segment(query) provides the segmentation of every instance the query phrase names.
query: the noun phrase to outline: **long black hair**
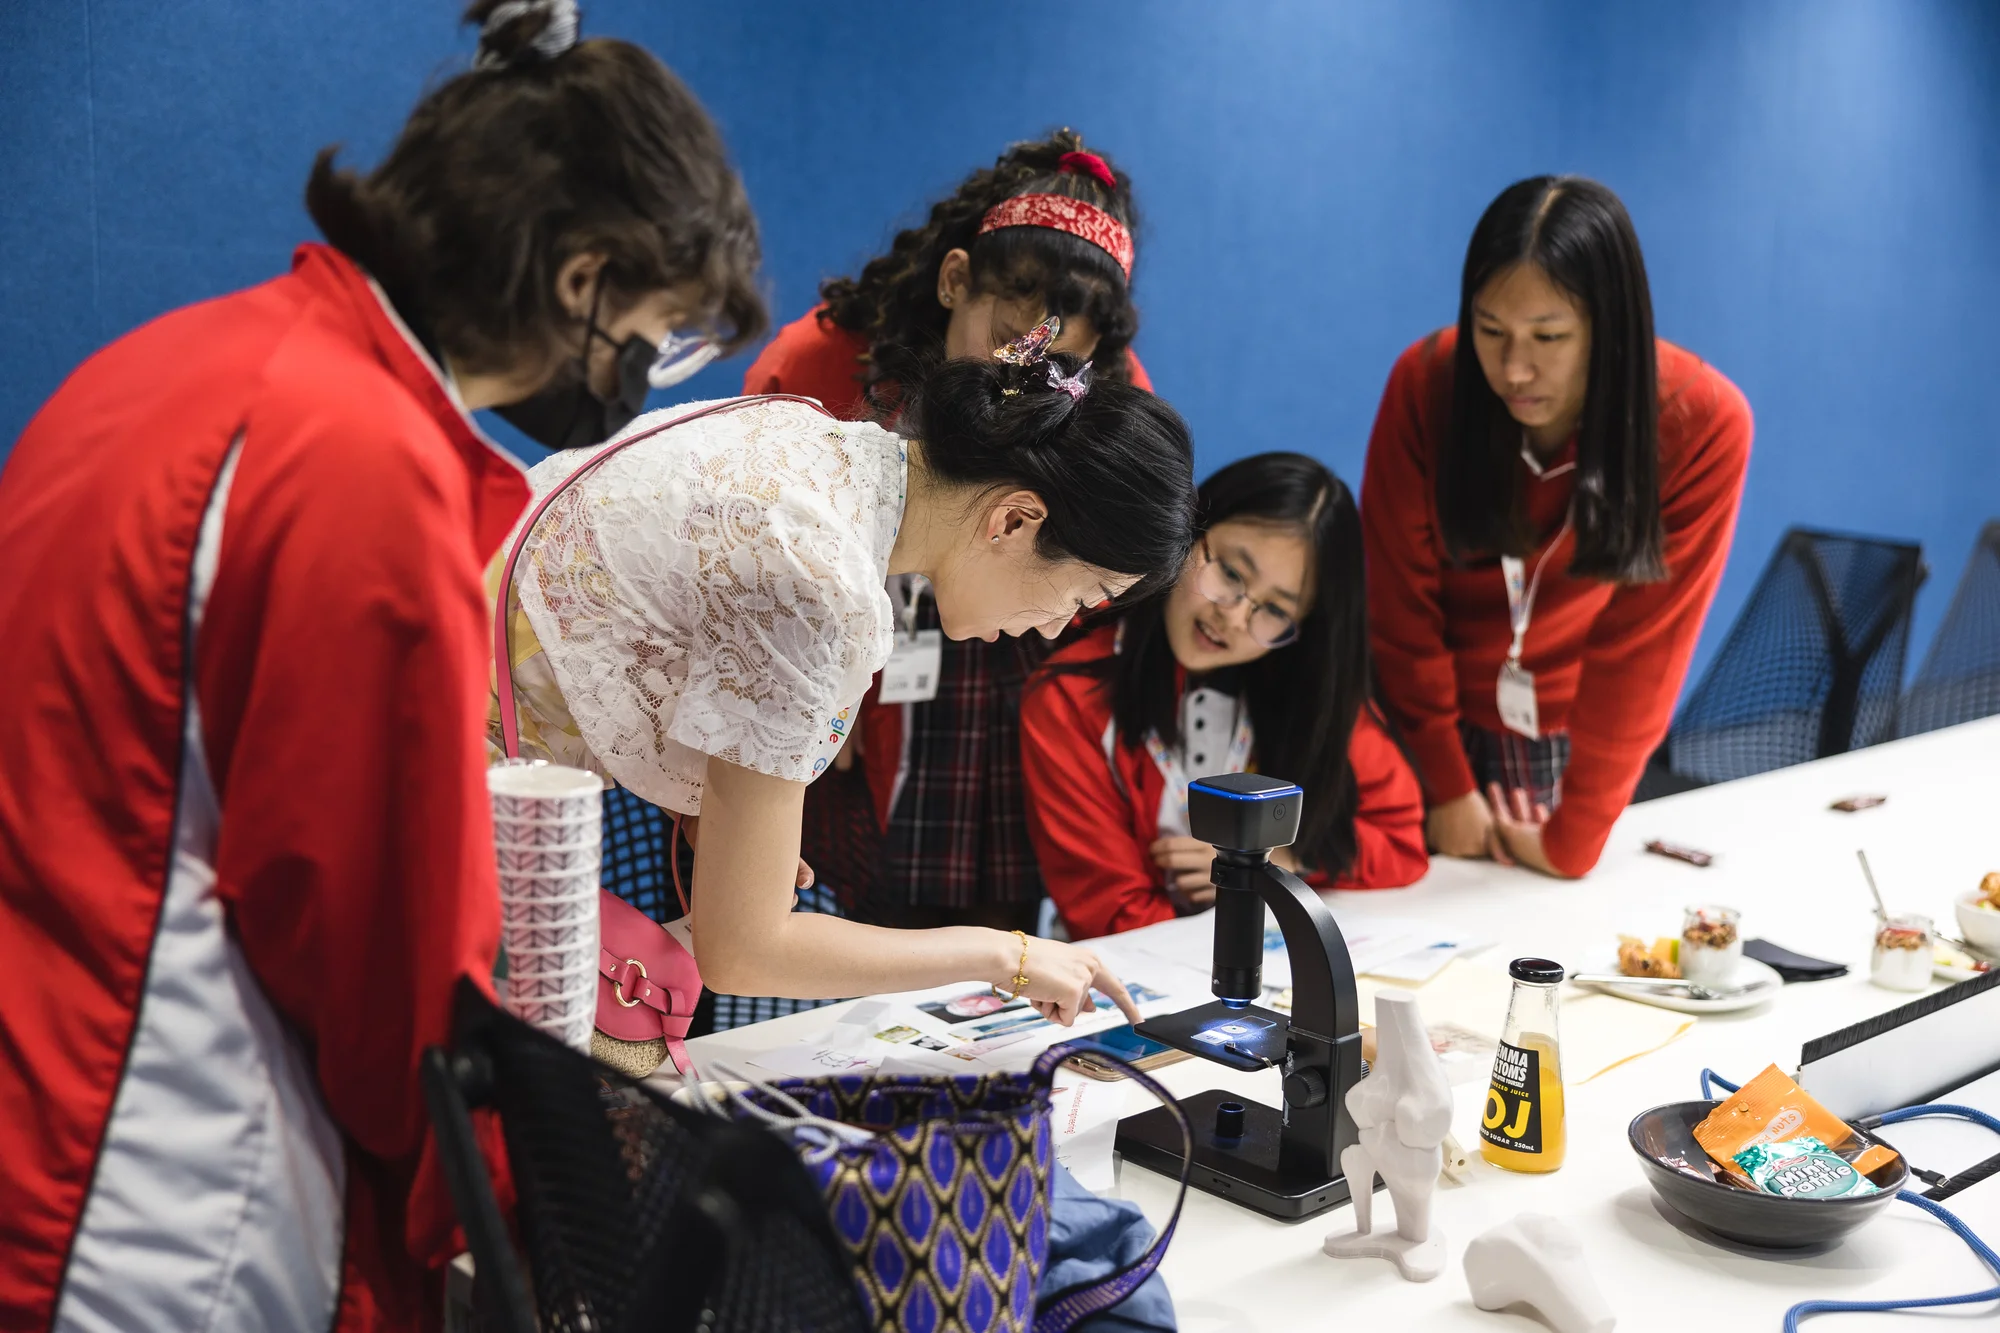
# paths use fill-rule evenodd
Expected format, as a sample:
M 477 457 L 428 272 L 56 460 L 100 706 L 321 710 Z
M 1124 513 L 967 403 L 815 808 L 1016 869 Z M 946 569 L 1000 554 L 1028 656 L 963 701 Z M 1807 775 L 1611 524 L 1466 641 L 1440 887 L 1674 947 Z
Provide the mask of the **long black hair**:
M 1182 418 L 1162 399 L 1124 383 L 1093 380 L 1080 399 L 1052 385 L 1051 368 L 1069 377 L 1079 374 L 1083 362 L 1066 354 L 1054 354 L 1025 368 L 993 359 L 934 361 L 911 393 L 895 429 L 921 443 L 923 463 L 939 481 L 976 493 L 1022 488 L 1037 493 L 1048 509 L 1037 538 L 1036 553 L 1049 561 L 1069 559 L 1142 580 L 1126 597 L 1141 597 L 1176 578 L 1196 537 L 1191 437 Z
M 823 319 L 869 338 L 864 390 L 869 405 L 887 413 L 896 409 L 895 385 L 910 383 L 941 354 L 950 314 L 937 300 L 937 276 L 945 255 L 955 248 L 969 252 L 972 290 L 1012 298 L 1039 298 L 1046 312 L 1065 318 L 1086 315 L 1099 335 L 1093 358 L 1100 379 L 1129 380 L 1127 349 L 1139 326 L 1125 271 L 1104 249 L 1069 233 L 1041 226 L 1004 227 L 980 236 L 978 229 L 986 213 L 1004 200 L 1027 193 L 1059 194 L 1094 204 L 1136 233 L 1138 222 L 1129 177 L 1101 154 L 1116 183 L 1109 187 L 1088 171 L 1063 169 L 1064 155 L 1085 150 L 1081 136 L 1066 128 L 1041 140 L 1014 144 L 990 167 L 974 171 L 950 195 L 933 205 L 924 224 L 897 233 L 888 252 L 867 262 L 858 278 L 837 277 L 822 284 Z
M 1197 490 L 1198 524 L 1203 533 L 1228 519 L 1294 530 L 1311 544 L 1309 603 L 1296 640 L 1236 669 L 1234 692 L 1249 708 L 1258 771 L 1298 783 L 1306 794 L 1295 850 L 1301 863 L 1337 876 L 1352 864 L 1356 851 L 1354 825 L 1359 789 L 1347 754 L 1349 740 L 1362 707 L 1372 707 L 1361 532 L 1354 495 L 1319 461 L 1297 453 L 1272 452 L 1232 462 L 1209 477 Z M 1120 741 L 1137 747 L 1151 731 L 1170 747 L 1180 745 L 1178 671 L 1165 629 L 1163 599 L 1156 598 L 1123 612 L 1121 651 L 1101 664 Z
M 1626 209 L 1613 191 L 1596 181 L 1574 176 L 1540 176 L 1509 185 L 1484 212 L 1471 237 L 1463 268 L 1449 423 L 1437 467 L 1437 502 L 1442 536 L 1452 557 L 1530 553 L 1536 537 L 1528 525 L 1519 459 L 1524 432 L 1485 379 L 1475 345 L 1473 306 L 1492 279 L 1523 263 L 1535 265 L 1588 315 L 1591 339 L 1586 398 L 1578 433 L 1573 518 L 1576 539 L 1570 574 L 1623 583 L 1657 581 L 1665 576 L 1659 497 L 1657 357 L 1649 285 L 1638 238 Z

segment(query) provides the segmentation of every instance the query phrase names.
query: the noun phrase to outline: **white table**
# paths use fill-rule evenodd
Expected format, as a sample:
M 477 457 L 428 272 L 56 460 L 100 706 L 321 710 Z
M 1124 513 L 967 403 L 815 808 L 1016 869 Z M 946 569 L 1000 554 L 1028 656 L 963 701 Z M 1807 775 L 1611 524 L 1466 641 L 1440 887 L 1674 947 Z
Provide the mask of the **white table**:
M 1475 1158 L 1471 1183 L 1440 1189 L 1433 1216 L 1449 1242 L 1452 1267 L 1432 1284 L 1405 1284 L 1385 1260 L 1333 1260 L 1319 1253 L 1325 1235 L 1354 1227 L 1348 1206 L 1287 1225 L 1192 1190 L 1164 1270 L 1186 1330 L 1396 1329 L 1535 1329 L 1543 1326 L 1521 1314 L 1489 1314 L 1472 1307 L 1458 1262 L 1466 1240 L 1522 1210 L 1559 1215 L 1577 1230 L 1624 1330 L 1778 1329 L 1785 1307 L 1804 1298 L 1867 1299 L 1964 1293 L 1995 1282 L 1957 1238 L 1914 1208 L 1898 1204 L 1835 1248 L 1792 1259 L 1725 1247 L 1686 1232 L 1656 1204 L 1625 1139 L 1628 1121 L 1647 1106 L 1699 1097 L 1697 1073 L 1705 1065 L 1739 1082 L 1772 1063 L 1794 1070 L 1803 1042 L 1910 999 L 1867 983 L 1872 911 L 1853 853 L 1865 846 L 1891 910 L 1925 911 L 1952 930 L 1952 900 L 2000 864 L 2000 719 L 1992 719 L 1634 807 L 1620 819 L 1597 871 L 1581 882 L 1561 882 L 1484 863 L 1441 861 L 1411 890 L 1328 895 L 1343 920 L 1417 916 L 1498 941 L 1482 962 L 1533 954 L 1592 968 L 1612 956 L 1617 933 L 1673 933 L 1684 904 L 1715 900 L 1742 908 L 1747 933 L 1852 965 L 1847 978 L 1788 988 L 1772 1003 L 1744 1014 L 1705 1018 L 1674 1044 L 1568 1089 L 1569 1160 L 1552 1176 L 1510 1175 Z M 792 1040 L 829 1019 L 821 1010 L 697 1040 L 695 1055 L 735 1060 Z M 1242 1075 L 1198 1059 L 1164 1069 L 1161 1080 L 1179 1095 L 1225 1085 L 1276 1105 L 1277 1073 Z M 1994 1325 L 1991 1305 L 1931 1314 L 1824 1316 L 1810 1326 L 1878 1330 Z M 1992 1243 L 2000 1243 L 2000 1177 L 1959 1193 L 1948 1204 Z M 1173 1182 L 1127 1164 L 1118 1189 L 1159 1225 L 1173 1206 Z M 1641 851 L 1654 836 L 1715 852 L 1716 863 L 1704 871 Z M 1458 1140 L 1474 1147 L 1484 1082 L 1455 1088 Z M 1887 805 L 1852 815 L 1828 811 L 1831 800 L 1867 791 L 1888 796 Z

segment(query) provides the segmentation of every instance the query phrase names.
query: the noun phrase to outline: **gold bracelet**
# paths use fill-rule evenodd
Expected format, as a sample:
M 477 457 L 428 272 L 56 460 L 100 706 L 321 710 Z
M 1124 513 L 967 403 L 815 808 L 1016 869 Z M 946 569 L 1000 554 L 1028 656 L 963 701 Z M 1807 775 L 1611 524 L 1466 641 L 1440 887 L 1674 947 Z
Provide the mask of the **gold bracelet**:
M 1010 1002 L 1016 1000 L 1028 985 L 1030 980 L 1025 971 L 1029 947 L 1028 938 L 1023 930 L 1015 930 L 1011 933 L 1021 940 L 1021 953 L 1016 975 L 1011 979 L 1012 993 L 1002 993 L 996 983 L 991 986 L 992 993 Z

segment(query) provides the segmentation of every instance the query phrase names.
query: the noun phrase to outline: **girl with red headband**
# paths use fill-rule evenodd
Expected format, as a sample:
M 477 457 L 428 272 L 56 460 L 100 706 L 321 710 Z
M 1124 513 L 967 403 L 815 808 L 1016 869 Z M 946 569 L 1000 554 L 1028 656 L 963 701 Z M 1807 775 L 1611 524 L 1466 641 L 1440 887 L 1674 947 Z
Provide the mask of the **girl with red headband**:
M 936 360 L 982 358 L 1056 314 L 1062 331 L 1053 349 L 1092 362 L 1092 377 L 1152 388 L 1130 345 L 1139 320 L 1130 294 L 1135 216 L 1128 177 L 1066 129 L 1043 140 L 1012 145 L 991 167 L 979 169 L 853 277 L 823 283 L 821 304 L 782 330 L 745 375 L 745 393 L 785 392 L 814 397 L 845 420 L 896 414 L 903 386 L 919 383 Z M 888 925 L 967 923 L 1033 929 L 1043 891 L 1022 809 L 1018 714 L 1024 680 L 1048 653 L 1041 638 L 940 641 L 935 604 L 920 586 L 893 588 L 901 646 L 831 774 L 808 793 L 805 857 L 853 908 Z

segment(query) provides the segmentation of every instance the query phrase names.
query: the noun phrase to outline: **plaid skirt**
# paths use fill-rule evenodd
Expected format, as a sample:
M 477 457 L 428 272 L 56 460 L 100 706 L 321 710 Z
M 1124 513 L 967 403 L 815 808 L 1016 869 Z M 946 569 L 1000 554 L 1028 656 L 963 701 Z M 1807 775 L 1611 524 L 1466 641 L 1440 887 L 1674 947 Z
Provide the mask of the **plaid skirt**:
M 1461 721 L 1458 725 L 1463 748 L 1482 796 L 1490 784 L 1498 782 L 1504 790 L 1526 789 L 1535 803 L 1545 805 L 1552 811 L 1561 804 L 1562 779 L 1570 756 L 1570 737 L 1563 731 L 1531 739 L 1509 730 L 1492 730 Z

